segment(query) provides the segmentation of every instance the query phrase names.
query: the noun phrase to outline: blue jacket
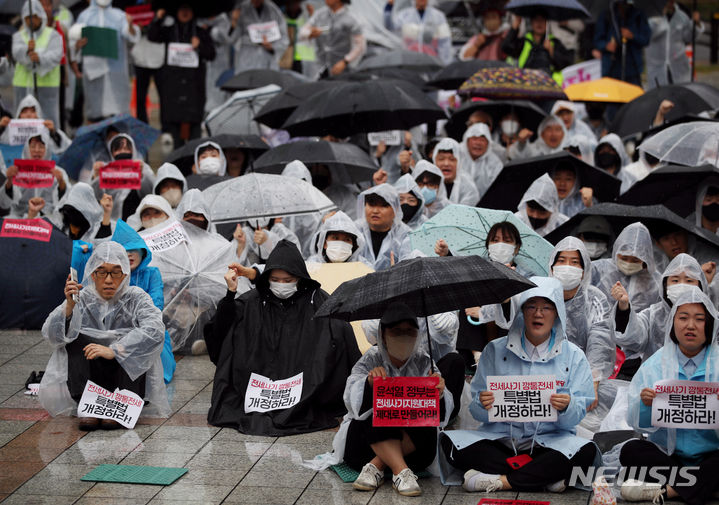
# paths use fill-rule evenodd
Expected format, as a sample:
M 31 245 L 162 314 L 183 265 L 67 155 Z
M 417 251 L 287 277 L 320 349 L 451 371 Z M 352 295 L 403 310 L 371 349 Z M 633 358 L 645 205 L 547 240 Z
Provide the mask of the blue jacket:
M 628 28 L 633 34 L 634 38 L 626 41 L 625 78 L 641 76 L 643 67 L 642 49 L 650 43 L 651 31 L 646 17 L 641 10 L 631 7 L 627 13 L 627 19 L 622 19 L 615 5 L 615 18 L 619 28 L 619 33 L 612 22 L 612 16 L 608 9 L 601 13 L 595 27 L 594 46 L 602 52 L 602 76 L 621 79 L 622 73 L 621 63 L 622 59 L 621 47 L 622 39 L 620 32 L 622 27 Z M 617 49 L 613 54 L 604 49 L 613 37 L 617 43 Z

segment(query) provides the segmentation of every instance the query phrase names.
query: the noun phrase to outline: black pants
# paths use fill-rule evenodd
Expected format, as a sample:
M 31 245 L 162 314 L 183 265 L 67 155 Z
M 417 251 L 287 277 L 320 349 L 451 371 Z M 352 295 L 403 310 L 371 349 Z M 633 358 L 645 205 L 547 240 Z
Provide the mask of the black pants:
M 201 123 L 189 123 L 189 136 L 186 140 L 182 138 L 182 123 L 169 122 L 167 123 L 163 123 L 162 127 L 164 132 L 168 133 L 173 137 L 174 149 L 181 147 L 188 141 L 201 137 Z
M 460 408 L 462 390 L 465 382 L 464 368 L 464 359 L 456 352 L 452 352 L 447 354 L 437 361 L 437 368 L 444 379 L 446 389 L 450 391 L 453 397 L 454 403 L 454 407 L 449 419 L 453 419 L 458 415 Z
M 89 360 L 84 357 L 83 348 L 93 342 L 83 334 L 65 347 L 68 354 L 68 388 L 71 396 L 75 401 L 79 401 L 85 388 L 87 379 L 110 391 L 114 391 L 116 388 L 129 390 L 144 398 L 145 394 L 145 374 L 132 381 L 120 364 L 115 359 L 109 360 L 102 358 L 97 358 L 93 360 Z
M 593 464 L 596 451 L 595 445 L 591 443 L 586 444 L 570 460 L 560 452 L 546 447 L 535 445 L 531 455 L 532 461 L 517 469 L 512 469 L 506 460 L 515 455 L 513 449 L 496 440 L 482 440 L 459 450 L 455 448 L 449 437 L 442 435 L 440 441 L 440 447 L 444 452 L 450 464 L 463 472 L 472 469 L 491 474 L 506 475 L 507 480 L 513 489 L 520 491 L 530 491 L 541 490 L 546 486 L 569 478 L 573 467 L 587 468 Z M 529 454 L 528 450 L 519 452 L 519 454 Z
M 655 472 L 661 475 L 686 503 L 693 505 L 701 505 L 711 500 L 715 491 L 719 488 L 719 482 L 716 477 L 719 473 L 719 451 L 710 452 L 704 455 L 700 463 L 688 465 L 683 463 L 676 455 L 667 455 L 652 442 L 643 440 L 631 440 L 623 446 L 620 455 L 620 462 L 627 470 L 625 479 L 634 478 L 650 482 L 659 482 L 649 475 L 649 468 L 655 468 Z M 692 486 L 682 485 L 687 483 L 686 472 L 696 477 L 696 484 Z M 698 467 L 698 469 L 690 470 L 685 468 L 682 475 L 678 475 L 679 469 L 688 466 Z M 675 483 L 670 482 L 670 477 L 673 472 L 675 476 Z M 660 470 L 655 467 L 666 467 Z
M 157 69 L 153 69 L 135 66 L 136 82 L 136 115 L 137 119 L 149 124 L 146 106 L 146 99 L 151 79 L 155 78 L 156 88 L 157 86 Z
M 389 440 L 402 440 L 405 431 L 417 450 L 404 456 L 405 462 L 415 472 L 423 470 L 431 464 L 436 456 L 437 440 L 437 429 L 433 427 L 401 428 L 387 427 L 372 427 L 372 416 L 363 421 L 352 420 L 349 426 L 345 448 L 344 460 L 349 466 L 358 471 L 376 456 L 372 449 L 371 444 Z

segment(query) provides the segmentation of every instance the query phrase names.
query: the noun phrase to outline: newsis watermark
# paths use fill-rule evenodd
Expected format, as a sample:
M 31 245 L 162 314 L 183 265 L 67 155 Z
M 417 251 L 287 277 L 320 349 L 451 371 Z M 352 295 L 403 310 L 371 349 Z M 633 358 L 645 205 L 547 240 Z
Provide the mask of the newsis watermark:
M 699 470 L 699 466 L 674 467 L 664 466 L 642 467 L 617 467 L 605 466 L 597 467 L 591 466 L 585 469 L 580 467 L 573 467 L 568 483 L 569 486 L 591 487 L 593 482 L 598 478 L 604 476 L 609 485 L 621 486 L 626 480 L 637 480 L 643 482 L 657 482 L 663 487 L 668 485 L 673 488 L 680 487 L 691 487 L 697 484 L 695 473 Z

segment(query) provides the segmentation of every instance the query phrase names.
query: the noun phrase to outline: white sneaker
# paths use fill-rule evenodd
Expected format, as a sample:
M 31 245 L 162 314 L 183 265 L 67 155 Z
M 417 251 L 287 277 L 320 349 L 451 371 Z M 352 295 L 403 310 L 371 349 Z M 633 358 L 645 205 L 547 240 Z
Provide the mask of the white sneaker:
M 561 480 L 549 485 L 546 487 L 549 492 L 556 493 L 561 493 L 565 491 L 567 487 L 565 480 Z
M 196 356 L 203 355 L 208 353 L 206 342 L 202 337 L 194 342 L 191 347 L 191 355 Z
M 401 496 L 417 496 L 421 495 L 422 491 L 417 481 L 417 476 L 408 468 L 406 468 L 398 474 L 393 476 L 393 487 Z
M 166 155 L 170 153 L 174 147 L 174 141 L 172 136 L 168 133 L 163 133 L 160 138 L 161 149 L 162 153 Z
M 353 487 L 358 490 L 365 491 L 372 491 L 381 486 L 384 481 L 384 474 L 371 463 L 367 463 L 362 469 L 358 477 L 353 483 Z
M 627 480 L 622 484 L 620 493 L 622 498 L 627 501 L 650 501 L 654 504 L 664 503 L 664 499 L 662 486 L 657 483 L 644 482 L 637 480 Z
M 503 488 L 503 484 L 498 474 L 488 474 L 475 470 L 468 470 L 464 475 L 463 488 L 469 492 L 475 492 L 484 491 L 488 493 L 504 489 Z

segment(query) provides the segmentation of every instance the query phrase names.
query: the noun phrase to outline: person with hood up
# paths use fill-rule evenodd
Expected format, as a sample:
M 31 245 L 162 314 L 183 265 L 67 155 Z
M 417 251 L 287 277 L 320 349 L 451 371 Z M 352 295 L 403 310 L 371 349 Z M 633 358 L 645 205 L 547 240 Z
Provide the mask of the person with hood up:
M 400 205 L 403 215 L 402 220 L 412 231 L 417 229 L 428 219 L 424 213 L 425 205 L 424 197 L 422 191 L 417 184 L 411 174 L 405 174 L 397 180 L 393 187 L 399 192 L 400 201 Z
M 600 139 L 594 152 L 594 158 L 595 166 L 613 175 L 621 180 L 620 193 L 626 192 L 636 181 L 632 174 L 622 169 L 631 163 L 628 155 L 620 138 L 615 133 L 610 133 Z
M 144 415 L 166 416 L 170 413 L 160 357 L 164 338 L 164 327 L 161 313 L 147 293 L 139 287 L 129 285 L 131 273 L 127 252 L 120 244 L 110 241 L 97 245 L 86 265 L 83 286 L 68 277 L 65 288 L 65 301 L 50 313 L 42 328 L 43 337 L 53 346 L 53 352 L 40 385 L 38 396 L 43 407 L 53 416 L 75 413 L 88 379 L 108 390 L 128 389 L 143 398 L 148 404 L 143 411 Z M 89 417 L 80 417 L 80 429 L 87 430 L 120 428 L 119 422 Z
M 444 183 L 444 176 L 441 170 L 437 166 L 426 160 L 420 160 L 415 166 L 412 171 L 412 176 L 423 195 L 424 203 L 424 212 L 427 218 L 431 218 L 448 205 L 451 205 L 446 195 L 446 189 Z
M 653 243 L 648 229 L 642 223 L 636 222 L 624 228 L 615 241 L 611 258 L 597 260 L 593 262 L 592 275 L 592 284 L 600 289 L 609 300 L 613 299 L 611 292 L 618 282 L 627 290 L 632 307 L 635 312 L 639 312 L 657 302 L 661 301 L 661 291 L 656 279 L 656 269 L 653 252 Z
M 711 285 L 716 271 L 716 261 L 718 254 L 715 248 L 706 245 L 698 241 L 696 236 L 690 234 L 687 230 L 673 223 L 666 223 L 653 229 L 654 247 L 654 255 L 657 272 L 663 271 L 671 260 L 681 253 L 688 254 L 696 259 L 700 263 L 709 283 Z
M 537 287 L 522 292 L 519 298 L 519 310 L 511 325 L 508 335 L 490 342 L 481 354 L 476 373 L 471 383 L 472 400 L 468 411 L 481 423 L 478 429 L 445 431 L 440 438 L 442 478 L 445 484 L 459 483 L 457 471 L 464 472 L 463 487 L 469 492 L 510 490 L 527 491 L 548 490 L 554 492 L 564 492 L 573 467 L 588 468 L 598 459 L 599 451 L 591 441 L 576 435 L 576 427 L 585 416 L 587 407 L 594 399 L 592 371 L 583 351 L 568 340 L 566 333 L 567 321 L 562 284 L 555 278 L 531 277 Z M 489 422 L 488 417 L 494 402 L 494 394 L 488 390 L 487 377 L 498 375 L 532 375 L 536 374 L 556 376 L 557 388 L 550 401 L 557 414 L 557 422 Z M 507 458 L 527 454 L 532 459 L 518 469 L 508 466 Z
M 140 162 L 142 169 L 142 181 L 140 190 L 122 189 L 104 189 L 100 187 L 99 170 L 107 164 L 102 161 L 96 161 L 93 166 L 93 178 L 91 184 L 95 192 L 96 197 L 99 201 L 103 194 L 108 194 L 113 197 L 113 204 L 112 219 L 126 219 L 134 213 L 139 203 L 145 195 L 151 194 L 155 181 L 155 175 L 149 165 L 143 161 L 136 148 L 135 143 L 130 135 L 123 133 L 119 133 L 108 142 L 107 149 L 111 156 L 111 161 L 122 160 L 131 160 Z
M 565 145 L 564 150 L 592 166 L 594 163 L 594 148 L 596 144 L 596 141 L 592 141 L 587 137 L 581 134 L 575 134 L 569 139 Z
M 611 258 L 609 247 L 614 241 L 614 236 L 612 228 L 607 219 L 601 216 L 588 216 L 583 219 L 577 229 L 573 232 L 584 244 L 592 260 Z
M 311 255 L 313 245 L 310 241 L 322 224 L 322 217 L 317 213 L 300 216 L 291 216 L 283 218 L 283 224 L 293 232 L 297 237 L 301 246 L 301 251 L 304 257 Z M 281 174 L 286 176 L 298 178 L 312 185 L 312 175 L 303 162 L 295 160 L 286 165 Z
M 227 179 L 227 160 L 223 150 L 220 145 L 212 141 L 201 142 L 195 149 L 194 156 L 194 162 L 192 166 L 192 174 L 187 177 L 187 182 L 188 188 L 196 188 L 203 190 L 216 183 L 221 182 Z
M 461 172 L 470 174 L 479 193 L 480 200 L 503 169 L 503 163 L 493 150 L 493 141 L 489 127 L 483 123 L 475 123 L 465 131 L 460 149 L 461 155 Z
M 558 117 L 554 115 L 549 115 L 540 123 L 538 128 L 539 134 L 538 138 L 532 143 L 528 143 L 534 132 L 526 128 L 522 128 L 518 135 L 518 140 L 509 147 L 508 152 L 509 158 L 514 160 L 532 158 L 562 151 L 565 147 L 569 139 L 564 122 Z
M 164 306 L 163 283 L 159 268 L 149 266 L 152 260 L 152 254 L 144 241 L 134 229 L 120 219 L 117 223 L 111 240 L 123 246 L 126 250 L 130 266 L 130 286 L 137 286 L 143 289 L 151 298 L 154 305 L 162 312 Z M 161 359 L 163 367 L 163 377 L 166 384 L 172 380 L 176 366 L 175 358 L 172 352 L 172 345 L 169 333 L 165 329 L 163 348 L 161 354 Z M 78 279 L 80 283 L 83 279 Z
M 448 200 L 452 203 L 474 206 L 479 202 L 479 192 L 472 178 L 472 175 L 463 169 L 460 162 L 462 158 L 461 147 L 454 139 L 448 138 L 443 138 L 435 147 L 433 153 L 432 161 L 441 171 L 443 175 L 443 185 L 447 195 Z
M 175 211 L 176 218 L 184 223 L 189 223 L 208 232 L 215 233 L 216 229 L 212 221 L 211 216 L 210 208 L 205 199 L 203 193 L 199 190 L 194 188 L 187 191 L 183 196 Z
M 11 217 L 21 218 L 27 215 L 28 211 L 36 209 L 39 205 L 44 214 L 51 215 L 58 203 L 69 190 L 71 186 L 70 180 L 64 169 L 56 165 L 52 171 L 53 179 L 51 186 L 44 188 L 22 188 L 13 183 L 14 177 L 19 173 L 18 166 L 12 165 L 2 170 L 6 178 L 5 182 L 0 190 L 0 208 L 9 208 Z M 50 160 L 52 154 L 50 146 L 51 141 L 47 130 L 43 128 L 39 135 L 28 138 L 23 148 L 21 160 Z
M 535 232 L 541 236 L 545 236 L 568 220 L 568 217 L 559 211 L 559 199 L 556 185 L 550 176 L 545 173 L 531 184 L 523 196 L 518 206 L 518 211 L 514 214 L 526 224 L 532 228 Z
M 94 189 L 87 184 L 78 182 L 65 195 L 56 206 L 56 211 L 53 220 L 56 225 L 73 240 L 80 240 L 86 243 L 92 243 L 96 241 L 103 217 L 103 209 L 95 197 Z
M 29 94 L 20 100 L 16 109 L 16 119 L 44 119 L 44 124 L 48 131 L 51 140 L 50 147 L 52 153 L 59 155 L 63 153 L 69 146 L 72 142 L 69 138 L 63 131 L 56 127 L 57 123 L 50 119 L 45 118 L 39 102 L 33 95 Z M 0 143 L 9 144 L 10 138 L 8 126 L 11 120 L 7 115 L 0 119 Z
M 406 50 L 427 54 L 436 57 L 445 65 L 451 63 L 454 58 L 452 44 L 451 31 L 444 13 L 440 10 L 429 5 L 428 0 L 414 0 L 414 5 L 405 7 L 393 13 L 394 0 L 388 0 L 384 10 L 384 27 L 401 37 Z
M 693 219 L 697 227 L 705 229 L 714 234 L 719 233 L 719 178 L 715 177 L 710 177 L 698 187 L 695 204 L 695 211 L 693 215 Z M 692 217 L 690 215 L 687 219 L 691 221 Z
M 550 176 L 554 182 L 556 187 L 559 200 L 559 211 L 563 214 L 570 218 L 597 202 L 593 195 L 593 188 L 582 187 L 581 182 L 575 169 L 571 163 L 559 162 L 550 173 Z
M 366 241 L 359 253 L 372 262 L 374 269 L 378 271 L 386 269 L 410 255 L 411 249 L 409 238 L 410 228 L 402 221 L 403 213 L 401 208 L 399 194 L 395 188 L 388 184 L 383 184 L 367 189 L 357 197 L 357 214 L 363 217 L 354 221 Z
M 287 24 L 281 10 L 274 2 L 267 0 L 243 0 L 232 13 L 229 34 L 235 53 L 234 65 L 235 74 L 246 70 L 259 69 L 270 69 L 279 70 L 279 62 L 289 45 L 289 39 L 287 31 Z M 267 31 L 267 25 L 274 27 L 276 36 L 271 41 L 263 31 Z
M 173 209 L 178 206 L 182 198 L 183 194 L 187 192 L 188 188 L 186 179 L 177 166 L 171 163 L 164 163 L 158 168 L 153 189 L 153 194 L 161 196 L 167 200 Z
M 583 121 L 577 117 L 577 108 L 574 102 L 563 100 L 557 100 L 552 107 L 550 114 L 558 117 L 563 121 L 567 134 L 567 143 L 571 142 L 575 135 L 582 135 L 591 141 L 592 147 L 596 146 L 597 139 L 591 127 Z
M 484 12 L 481 13 L 482 29 L 478 34 L 469 39 L 460 50 L 459 55 L 460 60 L 465 61 L 474 59 L 488 61 L 505 61 L 507 55 L 502 51 L 501 46 L 510 28 L 504 19 L 504 11 L 500 6 L 502 2 L 489 2 L 484 5 Z
M 315 312 L 329 296 L 309 275 L 302 257 L 295 244 L 283 239 L 268 258 L 263 273 L 231 262 L 225 274 L 227 293 L 219 302 L 215 316 L 205 327 L 204 333 L 210 358 L 216 367 L 208 422 L 214 426 L 231 427 L 250 435 L 281 436 L 323 430 L 337 425 L 336 418 L 346 412 L 342 399 L 344 384 L 360 354 L 351 326 L 346 322 L 329 318 L 314 318 Z M 261 383 L 266 379 L 276 381 L 299 376 L 299 399 L 289 406 L 272 409 L 259 406 L 256 411 L 245 412 L 246 394 L 251 392 L 253 374 Z M 239 276 L 251 278 L 256 288 L 236 297 L 237 282 Z
M 659 381 L 668 379 L 713 382 L 719 381 L 719 361 L 717 312 L 712 302 L 695 286 L 680 295 L 668 316 L 664 331 L 664 346 L 642 364 L 629 386 L 627 419 L 632 428 L 648 436 L 648 439 L 632 439 L 622 446 L 619 458 L 628 475 L 643 475 L 645 480 L 625 480 L 621 487 L 621 497 L 627 501 L 660 501 L 679 498 L 689 505 L 700 505 L 711 502 L 717 487 L 716 475 L 719 468 L 719 437 L 714 429 L 699 429 L 661 428 L 652 426 L 651 418 L 652 404 L 656 397 L 654 386 Z M 691 477 L 695 479 L 693 483 L 686 483 Z M 678 472 L 680 477 L 672 479 Z
M 353 220 L 342 211 L 338 211 L 325 220 L 310 241 L 312 252 L 306 262 L 326 263 L 360 262 L 372 267 L 372 263 L 361 254 L 365 244 L 365 238 Z
M 60 65 L 64 53 L 62 36 L 53 28 L 48 25 L 47 15 L 39 0 L 26 0 L 23 5 L 21 13 L 23 24 L 22 28 L 12 36 L 12 56 L 15 62 L 15 70 L 12 82 L 14 93 L 14 103 L 18 104 L 30 93 L 37 94 L 38 99 L 47 115 L 47 119 L 51 120 L 55 125 L 59 125 L 60 102 Z
M 80 31 L 83 26 L 93 26 L 112 29 L 117 32 L 117 58 L 111 58 L 92 55 L 81 55 L 82 74 L 77 67 L 77 57 L 73 63 L 76 75 L 81 76 L 85 100 L 85 116 L 91 122 L 97 122 L 108 117 L 130 112 L 130 83 L 127 42 L 134 44 L 140 40 L 141 34 L 140 28 L 132 24 L 130 15 L 111 6 L 111 0 L 91 0 L 89 7 L 82 11 L 70 31 L 71 36 L 74 29 Z M 74 54 L 80 51 L 87 43 L 87 38 L 80 38 L 71 49 Z M 74 37 L 70 36 L 70 42 Z

